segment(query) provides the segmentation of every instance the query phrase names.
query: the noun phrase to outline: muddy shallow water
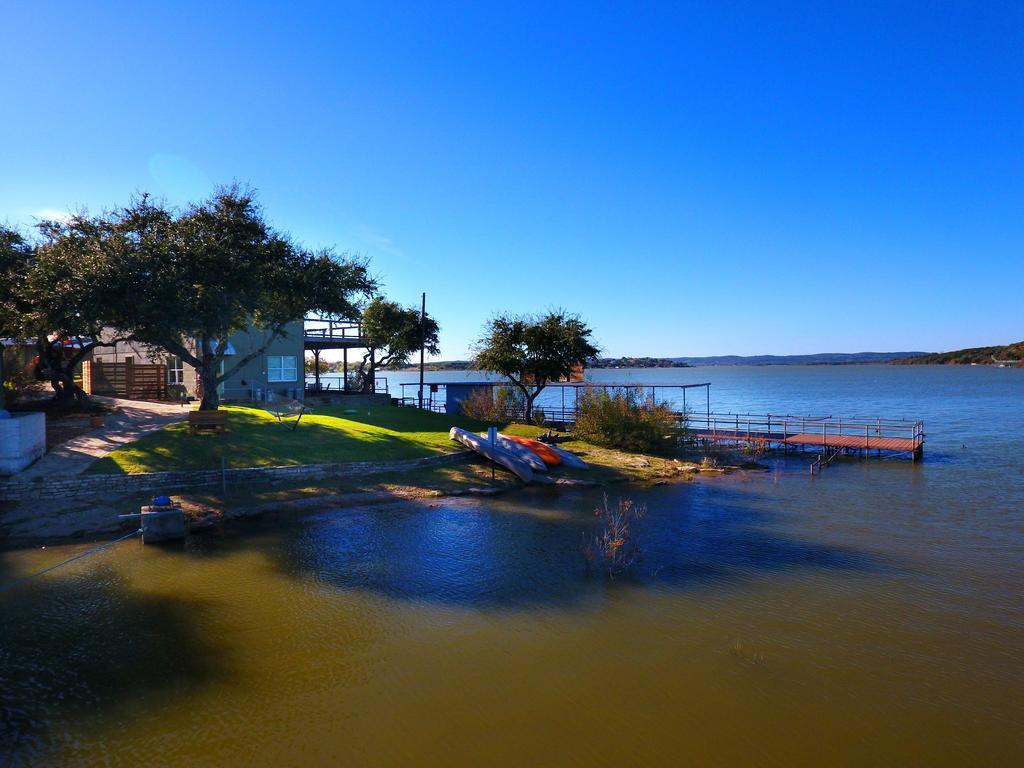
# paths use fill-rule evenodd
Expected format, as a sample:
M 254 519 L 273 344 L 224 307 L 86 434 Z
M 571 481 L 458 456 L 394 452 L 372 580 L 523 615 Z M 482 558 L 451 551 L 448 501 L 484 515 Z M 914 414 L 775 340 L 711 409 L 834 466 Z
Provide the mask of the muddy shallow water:
M 962 411 L 1020 421 L 1020 378 L 978 378 L 975 386 L 922 387 L 916 402 L 933 420 L 924 464 L 844 461 L 811 480 L 805 458 L 773 459 L 767 472 L 642 489 L 611 488 L 648 506 L 637 535 L 644 554 L 628 574 L 614 581 L 586 572 L 580 546 L 592 532 L 601 491 L 533 489 L 492 499 L 407 503 L 328 511 L 293 519 L 247 521 L 221 535 L 195 537 L 184 546 L 156 547 L 127 542 L 0 595 L 0 764 L 479 765 L 1008 765 L 1024 760 L 1024 608 L 1024 493 L 1020 488 L 1021 456 L 993 430 L 965 449 L 948 422 Z M 0 553 L 0 583 L 50 564 L 86 545 Z

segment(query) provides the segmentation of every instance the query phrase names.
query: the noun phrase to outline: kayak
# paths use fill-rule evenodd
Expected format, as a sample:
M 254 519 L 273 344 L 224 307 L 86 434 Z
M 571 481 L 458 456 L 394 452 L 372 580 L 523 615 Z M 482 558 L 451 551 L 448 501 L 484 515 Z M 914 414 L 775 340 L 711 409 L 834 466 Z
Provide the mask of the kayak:
M 546 472 L 548 467 L 546 463 L 535 453 L 525 446 L 511 440 L 506 436 L 499 433 L 497 437 L 497 445 L 525 462 L 535 471 Z
M 449 434 L 451 440 L 459 442 L 464 445 L 514 473 L 527 484 L 533 480 L 533 471 L 529 465 L 521 459 L 495 445 L 491 445 L 486 439 L 457 427 L 452 427 Z
M 561 455 L 550 446 L 539 441 L 523 437 L 511 435 L 501 435 L 511 441 L 527 448 L 538 456 L 549 466 L 555 466 L 561 464 L 563 460 Z

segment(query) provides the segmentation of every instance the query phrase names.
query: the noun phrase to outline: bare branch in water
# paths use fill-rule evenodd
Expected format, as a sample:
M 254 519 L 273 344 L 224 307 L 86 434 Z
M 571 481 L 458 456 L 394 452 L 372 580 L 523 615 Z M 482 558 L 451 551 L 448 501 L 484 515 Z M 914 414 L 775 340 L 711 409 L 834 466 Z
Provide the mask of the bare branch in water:
M 634 536 L 634 523 L 646 514 L 646 507 L 641 504 L 636 504 L 630 499 L 619 499 L 616 506 L 610 505 L 606 494 L 601 505 L 594 512 L 601 522 L 601 528 L 598 534 L 584 545 L 583 552 L 589 569 L 592 564 L 607 570 L 608 576 L 612 578 L 628 569 L 640 557 L 641 549 Z

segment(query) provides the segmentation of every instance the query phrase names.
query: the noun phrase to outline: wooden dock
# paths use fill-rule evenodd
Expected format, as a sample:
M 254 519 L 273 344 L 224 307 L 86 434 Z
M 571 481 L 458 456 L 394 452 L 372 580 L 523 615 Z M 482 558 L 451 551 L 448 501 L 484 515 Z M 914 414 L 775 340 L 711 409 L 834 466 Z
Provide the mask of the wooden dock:
M 761 448 L 820 448 L 824 451 L 884 455 L 907 454 L 916 462 L 922 457 L 925 433 L 923 422 L 919 420 L 817 417 L 782 415 L 769 415 L 708 413 L 686 416 L 687 431 L 692 437 L 710 443 L 744 444 Z
M 633 390 L 651 400 L 675 402 L 675 407 L 683 406 L 675 415 L 679 437 L 706 444 L 726 444 L 743 445 L 758 451 L 771 449 L 815 451 L 821 454 L 816 463 L 819 467 L 827 464 L 840 455 L 860 453 L 866 456 L 908 456 L 915 462 L 922 458 L 925 435 L 923 421 L 906 419 L 723 413 L 711 412 L 710 382 L 671 385 L 631 383 L 557 382 L 548 385 L 547 390 L 560 393 L 557 402 L 552 397 L 534 405 L 543 410 L 546 424 L 560 430 L 570 429 L 575 424 L 581 392 L 588 390 L 603 390 L 611 392 Z M 421 401 L 406 395 L 405 388 L 418 386 L 413 383 L 402 385 L 400 404 L 444 412 L 450 412 L 445 397 L 436 398 L 434 393 L 450 384 L 494 389 L 509 386 L 503 381 L 482 381 L 478 382 L 430 382 L 430 394 Z M 524 417 L 521 408 L 509 407 L 504 415 L 507 420 L 514 421 Z

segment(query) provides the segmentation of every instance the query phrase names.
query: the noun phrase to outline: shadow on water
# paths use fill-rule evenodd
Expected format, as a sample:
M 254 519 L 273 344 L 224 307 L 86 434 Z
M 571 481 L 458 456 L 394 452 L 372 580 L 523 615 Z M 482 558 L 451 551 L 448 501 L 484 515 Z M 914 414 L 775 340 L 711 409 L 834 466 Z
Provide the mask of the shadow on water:
M 610 587 L 604 572 L 588 574 L 582 547 L 598 530 L 593 510 L 600 503 L 602 492 L 537 491 L 525 491 L 501 500 L 448 500 L 426 504 L 405 503 L 346 509 L 314 514 L 296 522 L 250 521 L 233 536 L 199 541 L 187 550 L 194 556 L 214 556 L 247 547 L 264 550 L 273 568 L 292 577 L 340 590 L 366 590 L 396 599 L 480 608 L 567 607 L 601 596 Z M 866 552 L 789 537 L 771 529 L 774 514 L 754 508 L 751 494 L 719 489 L 709 498 L 690 487 L 668 486 L 633 493 L 621 491 L 648 505 L 647 515 L 638 523 L 637 540 L 643 549 L 642 559 L 614 583 L 646 587 L 681 589 L 715 588 L 798 569 L 879 573 L 892 568 Z
M 197 601 L 136 592 L 127 587 L 116 570 L 107 566 L 97 566 L 85 576 L 48 577 L 0 595 L 0 612 L 3 622 L 0 647 L 0 762 L 55 752 L 69 736 L 64 729 L 66 724 L 102 712 L 165 696 L 179 696 L 226 678 L 224 650 L 208 640 L 201 630 L 201 616 L 209 607 Z M 0 574 L 10 575 L 0 553 Z

